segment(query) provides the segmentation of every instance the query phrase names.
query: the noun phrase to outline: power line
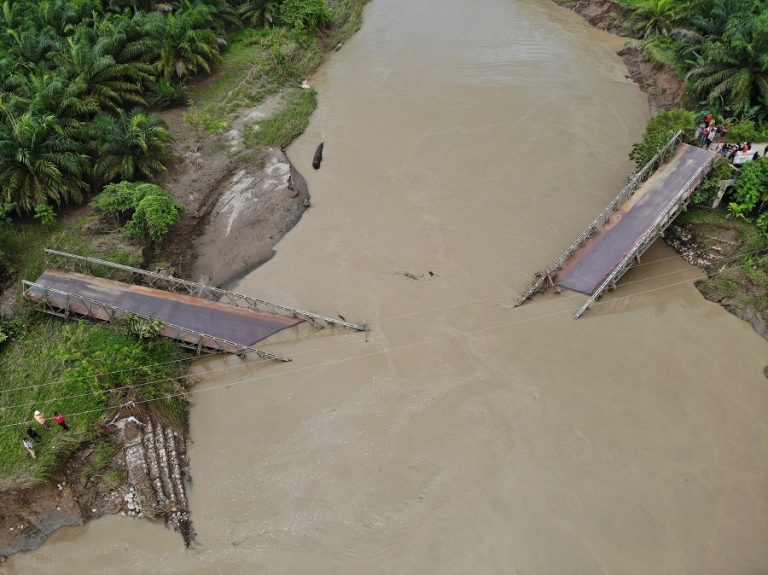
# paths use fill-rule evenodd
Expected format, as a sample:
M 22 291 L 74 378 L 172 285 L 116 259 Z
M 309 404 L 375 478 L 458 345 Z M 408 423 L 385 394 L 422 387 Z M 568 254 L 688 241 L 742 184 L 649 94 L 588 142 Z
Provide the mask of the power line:
M 179 380 L 181 376 L 173 376 L 135 384 L 122 386 L 105 390 L 94 389 L 83 393 L 65 396 L 60 396 L 48 399 L 35 401 L 27 403 L 8 406 L 3 406 L 2 409 L 7 410 L 56 402 L 68 399 L 73 399 L 106 392 L 117 392 L 144 387 L 148 385 L 170 381 Z M 622 287 L 688 271 L 694 271 L 686 269 L 679 269 L 673 271 L 619 284 Z M 243 365 L 235 365 L 198 372 L 193 375 L 203 375 L 240 368 Z M 336 343 L 328 346 L 323 346 L 300 352 L 295 355 L 300 355 L 308 353 L 312 353 L 344 344 Z M 553 300 L 544 303 L 553 303 L 580 297 L 584 294 L 574 294 Z M 434 324 L 422 325 L 416 328 L 395 335 L 400 336 L 416 331 L 419 331 Z M 740 257 L 741 256 L 733 256 L 716 261 L 717 264 Z M 472 319 L 477 320 L 490 315 L 496 315 L 497 311 L 492 313 L 480 315 Z M 270 361 L 265 359 L 261 359 L 249 365 L 253 366 Z M 24 388 L 15 388 L 16 390 L 27 389 L 34 389 L 35 385 Z M 750 253 L 767 249 L 763 248 L 760 250 L 754 250 Z M 695 278 L 687 281 L 695 281 L 700 278 Z M 515 309 L 510 306 L 506 309 Z M 425 312 L 416 312 L 416 314 L 421 313 Z
M 218 386 L 214 386 L 203 389 L 191 390 L 156 398 L 135 401 L 134 404 L 142 404 L 160 400 L 186 396 L 229 387 L 240 384 L 263 380 L 268 378 L 320 368 L 345 362 L 352 360 L 365 358 L 410 348 L 439 341 L 448 340 L 503 327 L 520 324 L 564 314 L 571 313 L 571 310 L 562 310 L 548 314 L 534 316 L 518 321 L 508 322 L 426 340 L 412 344 L 408 344 L 359 355 L 351 356 L 327 362 L 240 380 Z M 654 292 L 699 280 L 701 278 L 693 278 L 623 296 L 616 297 L 605 301 L 593 303 L 593 307 Z M 103 412 L 106 408 L 101 408 L 66 414 L 71 417 L 96 412 Z M 0 429 L 28 425 L 28 421 L 0 425 Z M 737 266 L 730 266 L 717 273 L 721 273 L 727 269 L 732 269 Z
M 70 379 L 68 378 L 60 378 L 48 382 L 31 385 L 5 389 L 0 389 L 0 393 L 8 393 L 22 390 L 73 382 L 91 378 L 99 377 L 154 367 L 179 363 L 199 359 L 199 356 L 190 356 L 183 358 L 161 362 L 105 372 L 100 372 L 87 376 L 81 376 Z M 479 301 L 487 301 L 494 302 L 489 298 L 466 300 L 458 304 L 453 304 L 406 314 L 398 314 L 381 319 L 380 322 L 384 322 L 444 309 L 448 309 Z M 709 265 L 714 265 L 744 256 L 762 251 L 768 250 L 768 248 L 761 248 L 753 250 L 738 252 L 728 257 L 720 259 Z M 680 254 L 643 263 L 635 264 L 632 269 L 655 264 L 661 262 L 681 258 Z M 676 270 L 676 271 L 649 277 L 629 282 L 622 283 L 617 285 L 623 286 L 650 280 L 655 278 L 682 272 L 687 270 Z M 580 297 L 580 294 L 573 295 L 560 298 L 560 300 L 569 299 Z M 167 378 L 146 383 L 156 383 L 176 378 Z M 130 388 L 132 386 L 125 386 L 120 388 L 113 388 L 113 390 Z M 11 406 L 4 409 L 10 409 L 16 406 Z M 420 326 L 420 330 L 425 326 Z
M 96 389 L 80 394 L 65 396 L 61 396 L 57 398 L 42 400 L 21 404 L 6 406 L 2 406 L 2 409 L 6 410 L 24 407 L 31 407 L 35 405 L 49 403 L 66 399 L 71 399 L 106 392 L 113 392 L 142 387 L 152 384 L 176 380 L 183 376 L 170 376 L 137 384 L 133 384 L 102 390 Z M 63 378 L 50 382 L 23 387 L 19 387 L 1 391 L 6 392 L 30 389 L 35 389 L 40 386 L 44 386 L 53 385 L 57 383 L 66 383 L 70 381 L 77 381 L 91 377 L 95 378 L 101 375 L 97 373 L 90 376 L 79 377 L 72 380 L 66 380 Z M 687 270 L 675 270 L 675 271 L 648 277 L 621 285 L 628 285 L 682 272 Z M 198 372 L 194 375 L 202 375 L 239 368 L 239 365 L 235 365 Z M 329 346 L 324 346 L 310 350 L 306 350 L 298 354 L 310 353 L 323 350 L 329 347 L 336 347 L 342 344 L 336 343 Z M 412 330 L 401 332 L 397 335 L 402 335 L 423 329 L 433 324 L 422 325 Z M 575 294 L 558 299 L 560 301 L 579 297 L 583 294 Z M 166 364 L 164 362 L 145 366 L 139 366 L 131 369 L 140 369 L 144 367 L 149 367 Z M 489 315 L 495 315 L 496 312 L 478 316 L 473 319 L 480 319 Z M 268 362 L 268 359 L 259 359 L 255 364 Z M 118 370 L 113 372 L 106 372 L 106 374 L 117 373 L 130 370 Z M 193 357 L 183 359 L 195 359 L 194 355 Z M 173 363 L 180 360 L 174 360 L 175 361 L 166 363 Z M 544 303 L 554 303 L 554 301 Z M 419 313 L 425 313 L 421 311 Z

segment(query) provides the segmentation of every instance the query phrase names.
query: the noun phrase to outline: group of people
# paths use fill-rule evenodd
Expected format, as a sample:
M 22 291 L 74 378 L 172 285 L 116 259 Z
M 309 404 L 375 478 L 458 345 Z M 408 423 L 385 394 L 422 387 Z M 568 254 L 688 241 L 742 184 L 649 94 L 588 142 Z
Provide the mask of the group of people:
M 722 156 L 726 158 L 735 166 L 739 166 L 747 162 L 759 159 L 761 157 L 759 151 L 752 149 L 752 142 L 742 142 L 740 143 L 721 143 L 719 150 Z M 726 135 L 730 127 L 726 124 L 721 125 L 717 123 L 712 114 L 708 114 L 704 120 L 698 126 L 695 135 L 696 139 L 704 148 L 709 149 L 712 144 L 716 142 L 716 139 Z M 768 156 L 768 148 L 767 146 L 762 156 Z
M 752 148 L 752 142 L 741 142 L 743 143 L 723 144 L 721 151 L 722 156 L 727 158 L 734 166 L 739 166 L 749 161 L 758 160 L 761 156 L 759 151 Z M 768 147 L 767 145 L 763 153 L 763 157 L 768 156 Z
M 704 120 L 698 125 L 695 135 L 696 139 L 707 149 L 719 137 L 724 135 L 728 132 L 729 126 L 727 125 L 719 125 L 714 118 L 713 114 L 708 114 Z
M 40 442 L 43 438 L 41 434 L 32 426 L 28 426 L 26 432 L 28 437 L 23 438 L 22 442 L 25 448 L 34 460 L 36 457 L 34 442 Z M 33 417 L 35 422 L 40 426 L 41 431 L 49 431 L 50 427 L 43 412 L 36 410 Z M 70 431 L 65 418 L 60 412 L 56 411 L 53 416 L 54 422 L 64 431 Z

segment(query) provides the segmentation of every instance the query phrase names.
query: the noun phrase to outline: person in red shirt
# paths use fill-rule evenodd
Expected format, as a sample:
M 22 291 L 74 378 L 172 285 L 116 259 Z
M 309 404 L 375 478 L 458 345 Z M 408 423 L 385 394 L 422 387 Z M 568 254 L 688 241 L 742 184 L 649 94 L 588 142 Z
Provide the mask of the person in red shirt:
M 706 116 L 705 121 L 708 125 L 713 119 L 713 113 L 712 115 L 711 113 Z
M 65 431 L 69 431 L 69 428 L 67 424 L 63 415 L 58 412 L 54 412 L 54 416 L 53 418 L 56 423 Z

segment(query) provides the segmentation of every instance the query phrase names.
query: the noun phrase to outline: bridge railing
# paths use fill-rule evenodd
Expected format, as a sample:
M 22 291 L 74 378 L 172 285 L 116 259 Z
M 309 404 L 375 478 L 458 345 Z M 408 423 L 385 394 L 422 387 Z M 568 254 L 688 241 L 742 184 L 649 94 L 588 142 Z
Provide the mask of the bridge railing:
M 40 311 L 66 318 L 75 315 L 110 322 L 128 316 L 135 316 L 147 321 L 155 321 L 163 324 L 162 335 L 171 338 L 180 346 L 194 350 L 199 354 L 206 351 L 233 353 L 242 356 L 249 352 L 253 352 L 261 358 L 287 362 L 291 359 L 276 354 L 233 342 L 217 336 L 213 336 L 148 316 L 78 294 L 59 290 L 45 285 L 23 280 L 23 297 L 37 306 Z
M 517 308 L 536 293 L 547 288 L 546 282 L 553 282 L 552 276 L 558 272 L 569 258 L 610 219 L 610 218 L 666 160 L 682 141 L 682 131 L 678 131 L 652 159 L 639 171 L 630 176 L 628 182 L 614 199 L 576 239 L 561 255 L 558 259 L 543 272 L 538 272 L 535 279 L 525 291 L 515 305 Z
M 107 268 L 122 272 L 126 281 L 133 282 L 140 278 L 146 286 L 231 305 L 256 311 L 261 311 L 303 319 L 320 327 L 324 324 L 336 325 L 357 331 L 368 331 L 367 325 L 354 323 L 279 304 L 274 303 L 218 288 L 178 278 L 173 276 L 145 270 L 96 258 L 77 255 L 45 248 L 49 263 L 67 268 L 72 265 L 76 268 L 92 274 L 100 268 Z
M 695 189 L 711 166 L 714 159 L 708 163 L 701 166 L 685 184 L 677 197 L 666 206 L 664 210 L 651 225 L 622 260 L 597 289 L 583 306 L 578 310 L 572 319 L 577 319 L 583 315 L 595 301 L 601 297 L 608 289 L 615 287 L 616 283 L 631 266 L 636 258 L 639 258 L 687 205 Z

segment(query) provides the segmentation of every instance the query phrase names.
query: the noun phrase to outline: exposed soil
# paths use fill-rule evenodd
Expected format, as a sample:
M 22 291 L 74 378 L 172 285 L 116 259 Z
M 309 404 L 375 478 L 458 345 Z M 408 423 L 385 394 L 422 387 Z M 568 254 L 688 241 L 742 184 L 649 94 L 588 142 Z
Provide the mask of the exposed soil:
M 726 310 L 749 323 L 759 335 L 768 339 L 768 309 L 759 309 L 754 302 L 768 291 L 765 285 L 757 285 L 738 269 L 734 267 L 734 262 L 748 247 L 745 239 L 738 229 L 724 225 L 720 226 L 701 223 L 675 223 L 667 230 L 665 239 L 667 243 L 678 251 L 683 258 L 690 263 L 706 270 L 711 279 L 697 282 L 696 286 L 705 298 L 723 306 Z M 717 276 L 727 268 L 729 273 L 723 277 Z
M 680 107 L 684 94 L 684 82 L 671 71 L 657 67 L 643 59 L 640 48 L 634 47 L 626 47 L 618 52 L 626 64 L 631 78 L 648 97 L 651 113 L 655 114 L 660 111 Z
M 157 415 L 129 404 L 110 422 L 104 422 L 100 429 L 122 447 L 106 467 L 97 473 L 89 472 L 87 465 L 94 453 L 96 443 L 91 443 L 71 457 L 50 483 L 30 488 L 4 490 L 0 499 L 0 563 L 12 554 L 38 548 L 55 530 L 65 526 L 77 526 L 105 515 L 120 513 L 126 517 L 163 519 L 169 527 L 179 531 L 187 545 L 194 539 L 185 492 L 188 476 L 184 432 L 158 423 Z M 124 481 L 117 487 L 106 485 L 100 480 L 109 469 L 121 473 Z
M 641 48 L 628 46 L 617 52 L 628 68 L 628 76 L 647 94 L 651 111 L 654 115 L 659 111 L 679 107 L 684 94 L 684 82 L 671 71 L 658 67 L 643 59 Z M 555 0 L 555 2 L 568 8 L 584 17 L 593 27 L 628 38 L 634 38 L 627 8 L 611 0 Z
M 255 150 L 246 149 L 243 142 L 243 130 L 248 122 L 267 117 L 280 109 L 283 99 L 278 96 L 268 99 L 259 106 L 243 110 L 225 134 L 213 134 L 194 129 L 184 121 L 184 109 L 171 110 L 163 114 L 175 138 L 173 150 L 176 159 L 160 182 L 186 209 L 169 239 L 154 257 L 154 267 L 170 268 L 172 274 L 220 287 L 272 257 L 274 245 L 294 226 L 309 205 L 309 195 L 304 179 L 295 169 L 281 150 L 274 148 Z
M 732 264 L 728 259 L 745 248 L 745 240 L 737 230 L 726 226 L 716 230 L 704 224 L 680 224 L 671 226 L 666 235 L 666 241 L 680 253 L 689 263 L 704 268 L 709 273 L 717 273 L 725 263 L 717 266 L 716 262 L 726 261 Z M 640 47 L 628 45 L 618 52 L 628 69 L 628 76 L 647 94 L 651 113 L 678 107 L 682 104 L 684 93 L 684 81 L 669 70 L 656 66 L 644 59 Z M 735 294 L 717 288 L 716 282 L 708 281 L 697 282 L 697 286 L 705 298 L 721 304 L 726 310 L 749 323 L 762 336 L 768 339 L 768 310 L 759 309 L 749 301 L 761 297 L 765 287 L 753 285 L 748 279 L 737 274 L 728 280 L 739 286 Z M 633 37 L 630 15 L 627 8 L 612 0 L 553 0 L 579 14 L 592 26 L 620 36 Z

